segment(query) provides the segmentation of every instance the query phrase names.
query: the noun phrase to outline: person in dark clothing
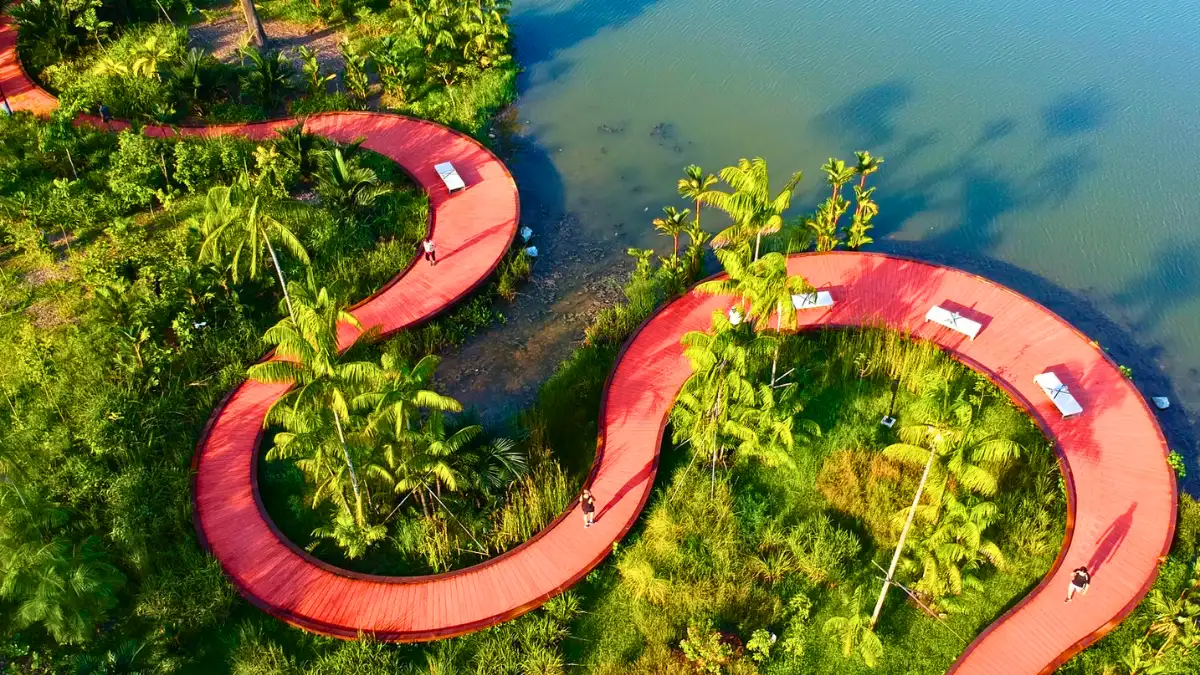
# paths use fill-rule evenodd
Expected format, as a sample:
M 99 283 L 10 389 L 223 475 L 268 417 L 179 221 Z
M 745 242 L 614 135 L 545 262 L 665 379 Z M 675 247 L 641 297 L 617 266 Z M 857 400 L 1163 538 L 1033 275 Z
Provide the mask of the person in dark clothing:
M 424 254 L 424 259 L 429 262 L 431 266 L 436 265 L 436 253 L 434 243 L 431 237 L 427 237 L 422 243 L 422 247 Z
M 585 528 L 589 527 L 594 523 L 595 505 L 595 500 L 589 489 L 584 489 L 579 498 L 583 513 Z
M 1073 573 L 1068 589 L 1067 596 L 1065 602 L 1070 602 L 1076 593 L 1086 594 L 1090 583 L 1090 574 L 1086 567 L 1078 567 Z
M 101 118 L 104 123 L 107 124 L 112 121 L 112 116 L 110 110 L 106 105 L 102 103 L 99 107 L 98 111 Z

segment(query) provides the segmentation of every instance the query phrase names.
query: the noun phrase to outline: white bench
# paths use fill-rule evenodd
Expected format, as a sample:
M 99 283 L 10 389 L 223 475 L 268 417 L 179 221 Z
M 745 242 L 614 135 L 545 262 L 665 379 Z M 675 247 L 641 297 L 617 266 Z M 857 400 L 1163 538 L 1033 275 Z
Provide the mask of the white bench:
M 795 309 L 799 310 L 829 307 L 835 304 L 830 292 L 826 291 L 812 291 L 814 292 L 792 295 L 792 302 Z
M 453 165 L 449 162 L 445 162 L 440 164 L 435 165 L 435 169 L 446 186 L 450 193 L 454 193 L 467 187 Z
M 1063 417 L 1069 417 L 1083 413 L 1083 408 L 1070 392 L 1067 386 L 1063 384 L 1054 372 L 1044 372 L 1034 377 L 1034 382 L 1038 384 L 1059 410 Z
M 964 317 L 960 314 L 935 305 L 926 314 L 926 320 L 931 321 L 950 329 L 968 336 L 973 341 L 983 327 L 980 323 Z

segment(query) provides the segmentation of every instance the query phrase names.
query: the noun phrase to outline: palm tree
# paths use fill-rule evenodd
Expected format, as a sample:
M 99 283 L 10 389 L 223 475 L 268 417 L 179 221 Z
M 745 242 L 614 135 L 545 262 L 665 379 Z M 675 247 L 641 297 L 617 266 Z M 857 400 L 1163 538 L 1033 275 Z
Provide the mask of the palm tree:
M 696 288 L 699 293 L 718 295 L 732 295 L 739 298 L 739 303 L 747 317 L 760 329 L 768 327 L 771 316 L 775 317 L 775 333 L 780 333 L 785 329 L 794 330 L 797 325 L 797 314 L 792 296 L 812 292 L 812 286 L 801 276 L 788 274 L 786 257 L 776 252 L 769 253 L 747 265 L 734 253 L 719 249 L 717 256 L 726 268 L 728 274 L 725 278 L 702 283 Z M 772 365 L 771 386 L 775 385 L 778 357 L 778 343 Z
M 906 538 L 919 506 L 929 478 L 934 476 L 934 504 L 924 509 L 923 520 L 934 524 L 938 522 L 950 476 L 954 476 L 959 484 L 969 490 L 990 496 L 996 493 L 997 477 L 989 470 L 988 465 L 1001 465 L 1019 456 L 1020 448 L 1014 441 L 972 427 L 975 409 L 961 391 L 935 376 L 926 381 L 923 394 L 913 406 L 908 416 L 911 421 L 900 429 L 899 434 L 902 442 L 890 445 L 883 451 L 886 456 L 911 466 L 924 466 L 923 473 L 907 517 L 872 618 L 873 622 L 877 620 L 903 550 Z
M 826 175 L 827 182 L 831 187 L 832 193 L 830 199 L 835 201 L 840 198 L 843 186 L 851 180 L 855 174 L 855 169 L 847 166 L 843 160 L 833 158 L 829 158 L 826 164 L 822 165 L 821 169 Z
M 693 372 L 682 388 L 673 416 L 676 422 L 676 443 L 690 437 L 694 452 L 711 455 L 710 493 L 715 494 L 715 467 L 722 453 L 725 436 L 740 437 L 744 435 L 736 421 L 743 407 L 754 405 L 755 390 L 750 380 L 755 361 L 773 349 L 775 340 L 755 333 L 746 325 L 734 325 L 723 312 L 713 313 L 711 332 L 690 331 L 680 340 Z
M 243 265 L 249 279 L 255 279 L 264 259 L 260 256 L 265 246 L 279 282 L 290 316 L 295 317 L 284 276 L 271 240 L 275 237 L 286 250 L 305 265 L 309 264 L 309 257 L 296 235 L 286 226 L 261 211 L 258 197 L 249 197 L 248 178 L 244 177 L 238 186 L 216 187 L 211 189 L 206 196 L 203 220 L 191 222 L 201 233 L 203 240 L 198 255 L 199 262 L 222 265 L 225 256 L 229 257 L 228 267 L 234 284 L 239 282 Z
M 999 569 L 1005 567 L 1005 558 L 997 545 L 985 537 L 985 532 L 998 517 L 998 508 L 991 502 L 978 502 L 967 504 L 950 497 L 947 503 L 945 516 L 941 521 L 926 528 L 913 547 L 913 557 L 905 562 L 906 569 L 920 571 L 920 576 L 913 588 L 936 599 L 949 595 L 961 595 L 965 588 L 980 589 L 981 583 L 974 573 L 986 562 Z
M 394 489 L 398 492 L 415 492 L 423 508 L 426 508 L 425 494 L 432 497 L 440 504 L 443 485 L 450 492 L 457 492 L 463 479 L 458 467 L 457 456 L 483 431 L 480 425 L 469 425 L 448 434 L 443 413 L 435 410 L 428 417 L 424 426 L 413 434 L 415 451 L 410 461 L 411 471 L 409 476 L 397 481 Z
M 368 409 L 372 412 L 366 431 L 372 435 L 387 435 L 394 439 L 401 439 L 411 432 L 421 410 L 430 410 L 442 412 L 461 412 L 462 405 L 451 397 L 440 394 L 430 388 L 434 372 L 441 359 L 434 355 L 427 355 L 411 367 L 406 361 L 389 354 L 381 356 L 381 368 L 377 371 L 378 383 L 374 389 L 355 398 L 353 404 L 354 409 Z
M 322 165 L 325 170 L 317 175 L 317 187 L 322 198 L 344 212 L 350 212 L 371 207 L 379 197 L 391 192 L 391 187 L 381 183 L 377 175 L 372 169 L 362 166 L 359 157 L 344 155 L 340 148 L 335 148 L 330 152 L 325 152 L 322 156 Z
M 738 411 L 735 425 L 731 425 L 726 429 L 741 442 L 737 447 L 737 458 L 755 458 L 770 466 L 795 466 L 790 454 L 794 450 L 797 440 L 810 440 L 821 435 L 820 427 L 813 421 L 796 419 L 803 407 L 798 395 L 798 387 L 777 388 L 764 383 L 756 388 L 753 404 L 742 406 Z
M 480 446 L 468 454 L 465 464 L 472 467 L 477 488 L 482 491 L 501 490 L 529 472 L 528 458 L 517 442 L 508 438 L 497 438 Z
M 313 173 L 315 166 L 315 160 L 321 140 L 318 135 L 304 131 L 304 121 L 299 121 L 291 126 L 277 131 L 279 138 L 277 144 L 281 149 L 283 155 L 293 161 L 302 176 L 308 176 Z
M 863 610 L 863 587 L 856 587 L 852 595 L 847 595 L 843 590 L 841 595 L 844 614 L 830 618 L 824 623 L 824 631 L 836 639 L 843 657 L 850 658 L 857 654 L 868 668 L 875 668 L 883 655 L 883 647 L 879 638 L 873 631 L 873 621 Z
M 673 237 L 673 259 L 678 257 L 679 236 L 687 229 L 687 218 L 690 213 L 689 209 L 678 210 L 671 206 L 663 207 L 664 216 L 653 220 L 652 224 L 661 235 Z
M 252 0 L 239 0 L 247 26 L 249 39 L 252 44 L 260 48 L 266 45 L 267 39 L 263 25 Z
M 883 157 L 873 157 L 870 152 L 865 150 L 854 152 L 857 162 L 853 170 L 859 177 L 859 181 L 858 185 L 859 189 L 865 189 L 867 177 L 878 170 L 884 161 Z
M 312 536 L 321 539 L 333 539 L 340 548 L 344 550 L 349 559 L 361 558 L 372 545 L 385 538 L 387 534 L 387 527 L 383 524 L 371 525 L 359 524 L 353 515 L 343 509 L 337 513 L 332 527 L 318 527 L 312 531 Z
M 1200 628 L 1196 625 L 1200 617 L 1200 605 L 1194 595 L 1200 588 L 1200 561 L 1195 561 L 1190 576 L 1180 595 L 1174 598 L 1169 598 L 1159 589 L 1154 589 L 1148 599 L 1153 614 L 1150 625 L 1142 639 L 1144 643 L 1152 636 L 1160 637 L 1162 641 L 1151 660 L 1160 659 L 1170 647 L 1178 644 L 1190 649 L 1200 646 Z
M 835 248 L 839 239 L 838 230 L 840 219 L 849 208 L 849 204 L 842 196 L 842 188 L 854 176 L 854 169 L 848 167 L 841 159 L 829 158 L 828 162 L 821 167 L 831 188 L 831 196 L 818 206 L 817 212 L 809 224 L 817 233 L 817 251 L 829 251 Z
M 260 382 L 294 384 L 293 389 L 272 404 L 264 423 L 298 424 L 300 431 L 277 434 L 275 441 L 278 456 L 293 456 L 297 452 L 310 452 L 327 446 L 303 434 L 319 434 L 324 420 L 332 422 L 353 490 L 355 519 L 360 527 L 365 527 L 364 505 L 356 470 L 346 438 L 345 427 L 351 416 L 350 402 L 358 391 L 377 380 L 378 367 L 368 362 L 341 362 L 337 346 L 337 322 L 342 321 L 361 331 L 361 324 L 346 312 L 327 312 L 323 314 L 313 307 L 296 303 L 294 319 L 283 319 L 264 334 L 264 342 L 275 346 L 276 358 L 250 367 L 248 376 Z M 360 332 L 350 349 L 363 339 Z
M 909 416 L 913 421 L 901 428 L 899 434 L 902 442 L 890 445 L 883 451 L 886 456 L 911 466 L 920 466 L 926 463 L 928 452 L 933 451 L 935 460 L 931 475 L 935 478 L 935 515 L 951 478 L 966 490 L 986 496 L 996 495 L 998 480 L 994 468 L 1003 466 L 1020 456 L 1022 448 L 1016 442 L 992 430 L 974 425 L 975 408 L 947 383 L 931 381 L 924 395 L 916 402 Z M 927 519 L 936 521 L 936 515 Z
M 700 226 L 698 218 L 688 224 L 685 231 L 689 238 L 689 242 L 687 252 L 689 272 L 690 278 L 695 279 L 700 271 L 705 249 L 705 244 L 711 237 Z
M 146 642 L 139 642 L 135 640 L 126 640 L 113 649 L 109 649 L 101 654 L 84 654 L 79 656 L 77 662 L 78 670 L 76 675 L 135 675 L 156 672 L 156 666 L 163 657 L 163 650 L 158 643 Z
M 758 259 L 762 235 L 777 232 L 783 225 L 782 214 L 789 208 L 794 190 L 802 178 L 802 172 L 794 172 L 782 189 L 772 198 L 770 191 L 769 178 L 766 161 L 760 157 L 752 160 L 740 159 L 738 165 L 722 169 L 719 174 L 722 181 L 729 185 L 732 191 L 709 190 L 700 196 L 700 200 L 727 213 L 733 222 L 732 226 L 713 237 L 713 246 L 719 248 L 731 245 L 740 246 L 747 244 L 752 237 L 755 241 L 753 258 Z
M 868 230 L 873 229 L 871 222 L 878 213 L 878 206 L 872 199 L 875 187 L 864 189 L 860 186 L 854 186 L 856 201 L 855 211 L 849 232 L 848 247 L 856 251 L 862 246 L 873 242 L 873 238 L 867 235 Z
M 677 187 L 679 195 L 683 198 L 693 200 L 695 207 L 695 220 L 697 229 L 700 225 L 700 219 L 702 203 L 707 194 L 718 181 L 717 177 L 711 174 L 705 174 L 699 166 L 692 164 L 684 168 L 685 177 L 678 180 Z
M 45 498 L 35 491 L 27 491 L 20 503 L 10 501 L 7 492 L 0 492 L 0 598 L 12 602 L 14 608 L 9 617 L 17 629 L 39 623 L 61 644 L 83 643 L 91 637 L 96 626 L 117 603 L 116 592 L 124 583 L 124 576 L 111 564 L 98 538 L 90 536 L 74 542 L 61 532 L 68 523 L 68 513 L 58 504 Z

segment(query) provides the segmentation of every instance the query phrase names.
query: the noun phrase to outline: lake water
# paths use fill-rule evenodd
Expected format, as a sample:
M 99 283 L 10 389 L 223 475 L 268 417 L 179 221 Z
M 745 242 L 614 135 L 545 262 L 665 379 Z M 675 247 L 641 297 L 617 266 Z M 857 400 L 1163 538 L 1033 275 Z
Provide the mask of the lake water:
M 1194 187 L 1194 159 L 1200 155 L 1200 43 L 1200 3 L 1177 0 L 1012 0 L 1008 2 L 773 0 L 515 0 L 512 17 L 523 74 L 519 110 L 519 135 L 506 153 L 521 188 L 524 218 L 537 229 L 543 252 L 536 284 L 515 304 L 511 323 L 466 350 L 475 379 L 460 382 L 477 392 L 463 397 L 484 408 L 531 389 L 568 350 L 607 269 L 624 269 L 626 247 L 664 247 L 648 222 L 664 204 L 678 204 L 673 188 L 683 166 L 694 161 L 712 172 L 743 157 L 764 156 L 778 181 L 799 168 L 806 174 L 794 212 L 811 207 L 825 187 L 819 167 L 829 155 L 849 159 L 857 148 L 887 157 L 875 183 L 881 209 L 872 250 L 899 252 L 983 272 L 1047 304 L 1108 346 L 1146 393 L 1171 395 L 1176 407 L 1163 417 L 1173 444 L 1196 462 L 1190 413 L 1200 407 L 1200 195 Z M 481 367 L 510 350 L 518 357 Z

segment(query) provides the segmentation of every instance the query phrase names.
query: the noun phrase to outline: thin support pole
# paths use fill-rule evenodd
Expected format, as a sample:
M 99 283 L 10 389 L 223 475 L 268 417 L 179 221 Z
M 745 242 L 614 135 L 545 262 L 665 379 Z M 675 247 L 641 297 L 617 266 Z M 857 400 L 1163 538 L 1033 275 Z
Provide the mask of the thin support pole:
M 883 586 L 872 615 L 870 623 L 870 628 L 874 629 L 879 619 L 889 586 L 893 583 L 894 574 L 903 550 L 904 544 L 929 475 L 936 452 L 936 447 L 931 449 L 919 486 L 910 509 L 898 543 L 885 578 Z

